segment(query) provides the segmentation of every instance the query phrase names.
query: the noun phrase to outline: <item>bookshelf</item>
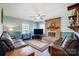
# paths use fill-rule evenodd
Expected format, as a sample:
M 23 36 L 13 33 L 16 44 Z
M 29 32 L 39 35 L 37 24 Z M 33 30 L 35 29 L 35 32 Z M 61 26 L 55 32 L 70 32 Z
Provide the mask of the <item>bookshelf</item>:
M 68 6 L 68 11 L 72 11 L 72 15 L 70 16 L 68 16 L 70 22 L 70 26 L 67 27 L 71 29 L 73 30 L 74 30 L 74 31 L 79 33 L 79 3 L 76 3 L 70 6 Z

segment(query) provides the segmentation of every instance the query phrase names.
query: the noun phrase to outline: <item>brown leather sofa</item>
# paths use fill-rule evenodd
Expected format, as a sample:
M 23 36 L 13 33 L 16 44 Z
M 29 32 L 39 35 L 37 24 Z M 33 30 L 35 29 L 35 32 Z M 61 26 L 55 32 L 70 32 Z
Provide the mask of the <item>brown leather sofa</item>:
M 76 55 L 76 51 L 74 52 L 75 49 L 73 48 L 76 46 L 76 42 L 78 41 L 74 40 L 74 38 L 69 36 L 66 36 L 65 40 L 63 42 L 62 39 L 58 40 L 52 44 L 50 45 L 48 50 L 51 56 L 69 56 Z
M 7 32 L 3 32 L 2 36 L 1 34 L 0 43 L 0 47 L 1 49 L 0 50 L 4 52 L 0 52 L 3 54 L 0 54 L 0 55 L 5 56 L 5 55 L 8 56 L 34 56 L 34 52 L 33 51 L 29 53 L 25 52 L 22 52 L 24 47 L 24 50 L 27 46 L 27 44 L 26 44 L 21 40 L 19 40 L 15 42 L 13 40 Z

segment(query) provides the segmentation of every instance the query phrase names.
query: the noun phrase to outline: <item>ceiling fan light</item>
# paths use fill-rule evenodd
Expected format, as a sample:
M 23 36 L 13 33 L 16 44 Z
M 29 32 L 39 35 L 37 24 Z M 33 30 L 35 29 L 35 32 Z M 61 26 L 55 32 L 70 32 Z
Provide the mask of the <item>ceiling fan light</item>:
M 36 19 L 40 19 L 40 17 L 38 16 L 36 16 Z

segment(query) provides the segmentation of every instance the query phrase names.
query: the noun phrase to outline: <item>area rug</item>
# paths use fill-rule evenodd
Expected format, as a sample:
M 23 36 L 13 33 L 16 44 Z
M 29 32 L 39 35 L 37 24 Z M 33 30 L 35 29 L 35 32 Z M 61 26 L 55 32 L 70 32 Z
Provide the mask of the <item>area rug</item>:
M 48 44 L 38 40 L 28 40 L 26 43 L 34 48 L 35 48 L 42 52 L 43 51 L 48 47 Z

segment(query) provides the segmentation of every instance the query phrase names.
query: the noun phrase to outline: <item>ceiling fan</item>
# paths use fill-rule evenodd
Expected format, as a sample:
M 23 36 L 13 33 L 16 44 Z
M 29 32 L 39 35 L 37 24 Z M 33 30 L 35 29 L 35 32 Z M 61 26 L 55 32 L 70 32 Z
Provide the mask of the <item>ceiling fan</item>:
M 33 17 L 38 20 L 40 19 L 44 19 L 46 15 L 41 15 L 38 10 L 39 9 L 34 10 L 35 12 L 35 16 L 30 16 Z

